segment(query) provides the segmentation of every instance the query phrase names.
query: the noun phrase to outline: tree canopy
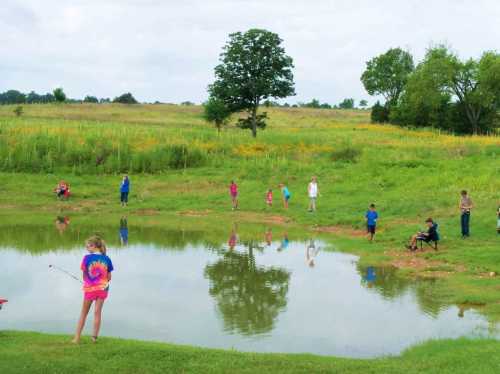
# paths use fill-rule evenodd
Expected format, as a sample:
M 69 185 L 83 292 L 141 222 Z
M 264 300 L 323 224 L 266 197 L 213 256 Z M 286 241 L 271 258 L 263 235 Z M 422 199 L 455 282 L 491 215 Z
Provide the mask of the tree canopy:
M 400 94 L 396 100 L 386 104 L 384 109 L 379 105 L 372 107 L 372 120 L 379 122 L 389 121 L 397 124 L 417 126 L 430 126 L 448 130 L 459 133 L 485 133 L 499 126 L 498 111 L 500 107 L 500 54 L 492 51 L 485 52 L 479 59 L 462 60 L 446 46 L 438 45 L 428 49 L 424 58 L 407 77 L 404 86 L 399 90 Z M 377 94 L 372 89 L 369 94 Z
M 382 95 L 385 99 L 389 106 L 397 104 L 399 98 L 403 91 L 409 76 L 414 69 L 413 57 L 410 53 L 399 48 L 394 48 L 372 59 L 366 63 L 366 69 L 361 76 L 361 80 L 365 88 L 370 95 Z
M 113 103 L 130 104 L 137 104 L 138 102 L 133 96 L 130 92 L 129 93 L 125 93 L 113 99 Z
M 226 105 L 223 101 L 214 97 L 210 97 L 208 101 L 204 105 L 204 117 L 206 121 L 214 123 L 216 128 L 220 133 L 222 126 L 226 124 L 229 117 L 230 117 L 231 113 L 230 109 Z
M 91 96 L 87 95 L 84 99 L 83 101 L 86 103 L 99 103 L 99 101 L 97 97 L 93 96 Z
M 293 69 L 293 59 L 286 54 L 284 49 L 281 45 L 282 41 L 277 34 L 261 29 L 251 29 L 244 33 L 240 32 L 231 33 L 220 57 L 220 64 L 215 67 L 215 81 L 209 88 L 210 96 L 222 100 L 231 112 L 247 111 L 248 119 L 243 121 L 245 126 L 250 128 L 254 137 L 257 135 L 257 128 L 259 124 L 258 109 L 261 102 L 270 98 L 284 98 L 295 94 L 292 69 Z M 261 115 L 260 121 L 264 121 Z
M 355 102 L 353 98 L 347 98 L 342 101 L 342 102 L 338 104 L 338 108 L 343 109 L 353 109 L 355 105 Z
M 60 87 L 53 90 L 53 95 L 56 101 L 60 103 L 66 101 L 66 95 L 61 87 Z

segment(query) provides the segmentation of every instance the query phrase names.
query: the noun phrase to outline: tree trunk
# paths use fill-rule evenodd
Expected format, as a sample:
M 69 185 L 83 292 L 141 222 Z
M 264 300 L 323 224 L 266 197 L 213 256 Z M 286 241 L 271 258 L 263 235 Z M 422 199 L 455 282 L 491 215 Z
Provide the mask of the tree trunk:
M 465 103 L 465 109 L 467 117 L 471 126 L 472 132 L 474 134 L 478 134 L 479 132 L 479 121 L 481 112 L 481 108 L 474 108 L 472 104 Z
M 256 120 L 257 114 L 257 105 L 255 105 L 252 109 L 252 134 L 255 139 L 257 135 L 257 118 Z

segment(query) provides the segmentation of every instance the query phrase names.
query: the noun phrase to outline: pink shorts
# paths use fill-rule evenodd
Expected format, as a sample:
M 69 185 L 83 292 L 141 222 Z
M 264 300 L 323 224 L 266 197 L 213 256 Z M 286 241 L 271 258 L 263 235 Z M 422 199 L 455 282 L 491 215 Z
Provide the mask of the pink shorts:
M 108 296 L 108 291 L 102 290 L 95 290 L 97 291 L 84 292 L 84 300 L 89 301 L 94 301 L 98 299 L 100 299 L 105 300 Z

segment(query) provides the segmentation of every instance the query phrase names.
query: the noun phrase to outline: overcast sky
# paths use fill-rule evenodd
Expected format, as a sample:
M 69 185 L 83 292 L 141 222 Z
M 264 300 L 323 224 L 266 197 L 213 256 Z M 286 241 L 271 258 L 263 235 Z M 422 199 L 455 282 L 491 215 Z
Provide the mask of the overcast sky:
M 201 102 L 207 97 L 206 88 L 213 78 L 213 69 L 229 33 L 254 28 L 264 28 L 279 34 L 289 55 L 293 56 L 297 96 L 286 101 L 293 102 L 317 98 L 323 102 L 337 103 L 346 97 L 368 98 L 359 80 L 367 60 L 391 47 L 408 48 L 418 61 L 432 43 L 448 43 L 462 58 L 477 57 L 485 50 L 500 49 L 500 1 L 496 0 L 308 0 L 83 0 L 79 1 L 49 0 L 0 0 L 0 92 L 11 88 L 23 91 L 47 92 L 60 85 L 71 98 L 81 98 L 88 94 L 100 97 L 113 97 L 130 90 L 139 101 L 181 102 L 187 100 Z

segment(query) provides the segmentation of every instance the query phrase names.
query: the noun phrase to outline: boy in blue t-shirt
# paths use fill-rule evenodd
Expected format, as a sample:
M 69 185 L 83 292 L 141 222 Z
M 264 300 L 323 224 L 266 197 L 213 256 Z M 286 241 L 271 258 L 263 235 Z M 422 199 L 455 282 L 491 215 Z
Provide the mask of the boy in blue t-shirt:
M 369 241 L 371 242 L 373 241 L 376 230 L 376 223 L 378 218 L 378 214 L 375 209 L 375 205 L 374 204 L 370 204 L 369 209 L 366 213 L 365 217 L 367 222 L 367 232 L 369 236 Z

